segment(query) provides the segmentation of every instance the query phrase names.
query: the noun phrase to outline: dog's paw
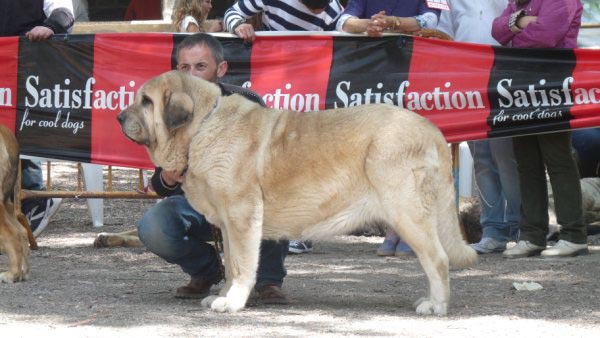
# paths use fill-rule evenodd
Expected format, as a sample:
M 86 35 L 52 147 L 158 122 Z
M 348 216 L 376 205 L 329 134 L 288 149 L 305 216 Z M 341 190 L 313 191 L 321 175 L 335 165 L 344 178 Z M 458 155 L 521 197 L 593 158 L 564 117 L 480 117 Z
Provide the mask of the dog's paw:
M 14 274 L 13 274 L 7 271 L 5 272 L 0 273 L 0 282 L 3 283 L 13 283 L 19 280 L 18 279 Z
M 107 244 L 108 238 L 108 234 L 103 232 L 104 233 L 99 233 L 93 243 L 93 246 L 96 248 L 103 248 L 108 247 L 108 242 Z
M 215 295 L 211 295 L 206 297 L 201 301 L 201 306 L 207 308 L 211 308 L 212 305 L 215 300 L 220 297 Z
M 202 300 L 201 305 L 204 307 L 210 307 L 214 311 L 222 313 L 225 312 L 234 313 L 244 308 L 245 302 L 232 302 L 229 298 L 225 297 L 215 296 L 209 296 Z
M 423 297 L 416 301 L 415 304 L 416 309 L 416 313 L 420 315 L 430 315 L 434 314 L 440 316 L 445 316 L 447 313 L 447 303 L 438 303 L 431 301 L 428 297 Z

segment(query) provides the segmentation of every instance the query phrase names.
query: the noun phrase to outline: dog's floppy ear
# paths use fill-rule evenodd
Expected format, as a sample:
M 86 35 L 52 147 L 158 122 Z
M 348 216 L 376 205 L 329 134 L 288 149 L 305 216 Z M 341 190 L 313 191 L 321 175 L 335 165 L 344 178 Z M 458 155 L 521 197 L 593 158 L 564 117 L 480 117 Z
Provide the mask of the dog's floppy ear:
M 166 125 L 169 131 L 172 131 L 186 124 L 192 120 L 194 109 L 194 102 L 189 94 L 182 92 L 174 92 L 170 93 L 167 93 L 164 117 Z

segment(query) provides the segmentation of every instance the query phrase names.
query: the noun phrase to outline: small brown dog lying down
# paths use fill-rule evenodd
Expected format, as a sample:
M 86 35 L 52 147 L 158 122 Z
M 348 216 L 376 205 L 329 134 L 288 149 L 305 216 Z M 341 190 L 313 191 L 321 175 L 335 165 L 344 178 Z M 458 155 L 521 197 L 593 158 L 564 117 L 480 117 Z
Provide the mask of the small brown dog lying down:
M 18 172 L 19 150 L 17 141 L 13 133 L 6 127 L 0 124 L 0 251 L 8 257 L 8 271 L 0 273 L 0 282 L 11 282 L 23 281 L 27 279 L 29 271 L 29 244 L 25 228 L 19 223 L 15 215 L 13 205 L 10 200 L 13 195 Z
M 234 312 L 244 308 L 257 276 L 260 239 L 300 238 L 313 239 L 348 233 L 364 224 L 380 220 L 392 227 L 414 250 L 429 281 L 429 294 L 416 302 L 416 313 L 446 315 L 450 297 L 449 266 L 468 267 L 476 262 L 477 256 L 461 237 L 455 203 L 450 151 L 441 132 L 424 117 L 391 105 L 370 105 L 305 113 L 265 108 L 238 95 L 222 97 L 219 86 L 174 70 L 150 80 L 138 91 L 134 103 L 118 115 L 122 130 L 131 140 L 146 146 L 153 162 L 167 170 L 187 170 L 182 187 L 191 205 L 222 231 L 223 236 L 226 283 L 219 295 L 206 297 L 201 304 L 220 312 Z

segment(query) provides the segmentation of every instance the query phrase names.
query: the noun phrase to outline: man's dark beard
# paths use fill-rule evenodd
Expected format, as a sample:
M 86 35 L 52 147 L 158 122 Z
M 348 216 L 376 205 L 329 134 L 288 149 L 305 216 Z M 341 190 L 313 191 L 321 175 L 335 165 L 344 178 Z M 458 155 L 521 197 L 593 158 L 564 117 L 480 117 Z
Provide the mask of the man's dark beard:
M 516 3 L 518 7 L 523 7 L 529 3 L 531 1 L 529 0 L 516 0 Z

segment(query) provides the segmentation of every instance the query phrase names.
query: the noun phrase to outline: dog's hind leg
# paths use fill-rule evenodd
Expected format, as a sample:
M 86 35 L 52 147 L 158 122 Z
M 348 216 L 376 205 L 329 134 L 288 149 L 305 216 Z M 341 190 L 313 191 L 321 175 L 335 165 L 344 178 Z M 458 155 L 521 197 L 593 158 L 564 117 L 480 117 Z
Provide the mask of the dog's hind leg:
M 446 315 L 450 296 L 449 285 L 449 264 L 448 259 L 438 235 L 437 226 L 437 210 L 432 210 L 435 206 L 436 196 L 435 183 L 430 179 L 432 172 L 428 167 L 399 167 L 396 177 L 403 178 L 395 183 L 379 179 L 389 177 L 389 174 L 380 176 L 378 172 L 373 172 L 371 179 L 375 183 L 380 202 L 383 208 L 386 220 L 402 239 L 414 250 L 429 281 L 429 295 L 416 302 L 416 313 L 421 314 L 427 314 Z
M 438 238 L 434 222 L 430 217 L 417 223 L 410 217 L 398 217 L 396 222 L 402 222 L 400 227 L 394 225 L 393 227 L 400 236 L 413 250 L 416 254 L 429 282 L 429 295 L 418 300 L 415 304 L 417 314 L 427 314 L 446 315 L 450 296 L 449 283 L 449 266 L 447 257 L 441 243 Z

